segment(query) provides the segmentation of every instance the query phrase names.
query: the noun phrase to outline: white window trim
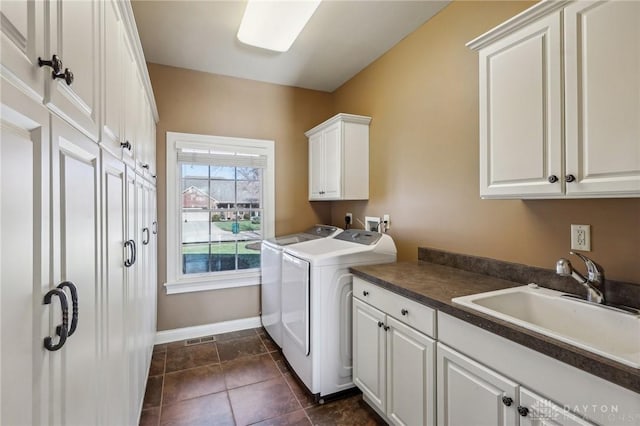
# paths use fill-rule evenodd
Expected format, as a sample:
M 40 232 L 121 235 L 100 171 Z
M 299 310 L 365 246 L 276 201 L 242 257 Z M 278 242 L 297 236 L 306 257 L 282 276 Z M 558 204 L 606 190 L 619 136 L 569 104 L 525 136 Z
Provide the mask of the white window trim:
M 176 144 L 180 142 L 198 143 L 207 146 L 227 147 L 266 156 L 267 164 L 263 177 L 264 186 L 263 199 L 263 218 L 262 222 L 264 238 L 274 237 L 275 207 L 275 142 L 271 140 L 250 139 L 170 132 L 166 132 L 166 216 L 166 273 L 167 281 L 164 285 L 167 294 L 171 294 L 259 285 L 261 281 L 261 275 L 260 270 L 241 270 L 216 273 L 214 277 L 209 274 L 190 276 L 181 275 L 180 226 L 180 206 L 178 199 L 180 184 L 178 180 L 178 168 Z

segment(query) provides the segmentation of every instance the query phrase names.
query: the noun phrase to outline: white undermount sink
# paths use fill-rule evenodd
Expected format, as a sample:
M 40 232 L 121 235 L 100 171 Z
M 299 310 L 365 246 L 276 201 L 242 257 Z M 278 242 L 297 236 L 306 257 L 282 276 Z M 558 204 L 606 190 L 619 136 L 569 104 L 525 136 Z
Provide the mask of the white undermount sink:
M 454 298 L 452 302 L 571 344 L 635 368 L 640 368 L 640 315 L 623 312 L 587 303 L 564 296 L 565 293 L 531 285 Z

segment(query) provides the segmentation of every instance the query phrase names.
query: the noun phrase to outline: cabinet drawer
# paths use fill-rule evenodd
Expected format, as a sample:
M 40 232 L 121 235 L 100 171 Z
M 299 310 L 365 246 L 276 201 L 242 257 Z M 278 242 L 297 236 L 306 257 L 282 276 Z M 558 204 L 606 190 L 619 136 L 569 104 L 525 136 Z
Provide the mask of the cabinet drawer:
M 431 337 L 436 337 L 436 312 L 434 309 L 382 288 L 357 277 L 354 277 L 353 284 L 353 296 L 366 302 L 398 320 Z

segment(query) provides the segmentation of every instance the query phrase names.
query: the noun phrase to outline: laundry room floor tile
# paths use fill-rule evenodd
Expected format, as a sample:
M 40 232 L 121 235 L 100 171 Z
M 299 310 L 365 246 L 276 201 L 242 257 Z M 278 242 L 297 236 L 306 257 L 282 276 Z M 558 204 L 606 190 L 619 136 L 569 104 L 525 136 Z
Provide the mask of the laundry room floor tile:
M 154 347 L 150 371 L 145 396 L 140 422 L 141 426 L 179 425 L 192 426 L 209 425 L 224 426 L 259 425 L 263 426 L 356 425 L 385 425 L 384 421 L 362 401 L 361 395 L 352 396 L 320 405 L 291 372 L 280 350 L 263 329 L 259 328 L 215 335 L 212 342 L 192 344 L 181 341 L 158 345 Z

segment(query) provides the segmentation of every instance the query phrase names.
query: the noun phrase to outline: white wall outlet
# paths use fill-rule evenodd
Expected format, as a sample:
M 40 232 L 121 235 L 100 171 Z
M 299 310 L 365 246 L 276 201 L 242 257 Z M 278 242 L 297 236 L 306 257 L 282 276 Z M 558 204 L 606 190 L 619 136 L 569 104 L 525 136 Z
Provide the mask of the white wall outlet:
M 571 224 L 571 250 L 587 251 L 591 251 L 590 225 L 579 225 Z
M 390 229 L 390 215 L 388 214 L 384 214 L 382 219 L 385 224 L 385 229 L 388 230 Z
M 380 217 L 372 217 L 366 216 L 365 219 L 365 230 L 379 232 Z

